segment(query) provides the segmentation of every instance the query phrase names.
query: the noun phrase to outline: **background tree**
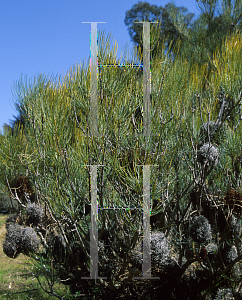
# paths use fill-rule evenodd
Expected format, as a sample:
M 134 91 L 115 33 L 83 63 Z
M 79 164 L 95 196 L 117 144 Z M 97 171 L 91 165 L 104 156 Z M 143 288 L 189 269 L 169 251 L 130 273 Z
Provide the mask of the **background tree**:
M 12 129 L 13 132 L 15 126 L 18 127 L 23 126 L 21 127 L 25 127 L 27 117 L 26 116 L 26 110 L 25 112 L 23 107 L 22 107 L 17 103 L 15 103 L 16 111 L 17 109 L 18 114 L 19 115 L 15 116 L 14 117 L 15 120 L 11 120 L 10 122 Z
M 124 22 L 128 29 L 131 39 L 136 47 L 140 46 L 142 54 L 143 48 L 142 36 L 143 30 L 143 25 L 134 23 L 137 21 L 141 22 L 142 21 L 157 22 L 158 20 L 159 24 L 157 25 L 153 25 L 153 28 L 155 28 L 160 32 L 155 35 L 153 31 L 151 37 L 152 38 L 151 45 L 151 57 L 154 57 L 158 53 L 161 46 L 165 40 L 166 46 L 166 50 L 170 49 L 174 51 L 175 47 L 177 41 L 183 38 L 183 37 L 175 25 L 174 21 L 171 17 L 171 12 L 177 15 L 182 15 L 185 23 L 186 29 L 190 28 L 194 14 L 188 12 L 187 8 L 183 7 L 177 7 L 175 4 L 171 3 L 166 4 L 165 7 L 154 5 L 152 5 L 147 2 L 140 2 L 140 1 L 136 4 L 134 4 L 130 10 L 126 11 L 125 16 Z

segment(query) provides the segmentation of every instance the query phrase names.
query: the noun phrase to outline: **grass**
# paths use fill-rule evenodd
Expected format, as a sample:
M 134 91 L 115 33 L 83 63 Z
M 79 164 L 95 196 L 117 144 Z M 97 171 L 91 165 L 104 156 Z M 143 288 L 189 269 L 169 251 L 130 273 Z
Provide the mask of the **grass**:
M 54 299 L 58 299 L 44 292 L 41 288 L 39 284 L 37 279 L 33 276 L 31 271 L 33 265 L 32 260 L 28 257 L 21 254 L 15 259 L 11 259 L 3 253 L 3 248 L 2 246 L 5 239 L 6 230 L 5 227 L 5 222 L 8 216 L 0 213 L 0 299 L 11 299 L 18 300 L 36 299 L 41 300 Z M 66 286 L 59 284 L 54 285 L 54 289 L 56 293 L 63 296 L 67 293 Z

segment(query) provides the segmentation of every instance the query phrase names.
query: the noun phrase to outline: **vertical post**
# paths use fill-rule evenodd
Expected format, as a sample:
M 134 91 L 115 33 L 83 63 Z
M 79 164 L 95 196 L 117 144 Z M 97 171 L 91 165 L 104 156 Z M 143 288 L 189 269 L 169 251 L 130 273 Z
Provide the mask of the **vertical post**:
M 133 279 L 161 279 L 158 277 L 152 277 L 151 274 L 151 243 L 150 239 L 151 235 L 150 220 L 150 165 L 143 165 L 143 252 L 142 277 L 136 277 Z
M 143 110 L 143 135 L 146 136 L 150 136 L 150 23 L 148 22 L 144 22 L 143 25 Z
M 90 63 L 91 73 L 91 85 L 90 104 L 90 125 L 91 135 L 98 136 L 98 109 L 97 88 L 97 51 L 97 23 L 92 21 L 91 26 L 91 38 L 90 36 L 91 44 L 91 59 Z
M 148 137 L 151 135 L 150 124 L 150 100 L 151 84 L 151 80 L 150 59 L 150 22 L 136 22 L 134 23 L 143 23 L 143 135 Z M 157 22 L 151 22 L 152 23 L 159 23 Z
M 98 68 L 98 64 L 97 59 L 98 55 L 97 32 L 97 23 L 107 23 L 105 22 L 81 22 L 84 23 L 91 23 L 90 46 L 91 54 L 90 61 L 91 77 L 91 81 L 90 102 L 90 129 L 91 135 L 95 136 L 99 136 L 98 129 L 98 99 L 97 86 Z
M 150 166 L 148 165 L 144 165 L 143 168 L 143 221 L 143 263 L 142 267 L 143 273 L 143 278 L 146 279 L 151 277 L 151 258 L 150 237 L 150 233 L 151 235 L 150 228 Z
M 98 219 L 98 211 L 97 190 L 97 165 L 91 165 L 90 167 L 91 181 L 91 213 L 90 242 L 90 277 L 83 277 L 80 279 L 95 279 L 95 285 L 96 283 L 96 279 L 108 279 L 105 277 L 98 277 L 98 227 L 97 223 Z
M 96 279 L 98 276 L 98 234 L 97 221 L 98 217 L 97 213 L 98 213 L 97 192 L 97 167 L 98 166 L 94 165 L 90 167 L 91 179 L 91 227 L 90 231 L 91 235 L 90 244 L 90 254 L 91 258 L 90 265 L 90 275 L 91 277 Z

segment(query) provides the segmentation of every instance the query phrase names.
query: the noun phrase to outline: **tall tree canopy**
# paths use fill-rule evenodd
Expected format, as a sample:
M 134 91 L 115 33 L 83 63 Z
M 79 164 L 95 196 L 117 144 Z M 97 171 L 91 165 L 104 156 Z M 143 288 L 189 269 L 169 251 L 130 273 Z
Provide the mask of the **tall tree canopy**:
M 147 21 L 154 22 L 159 22 L 158 26 L 152 26 L 160 31 L 159 33 L 153 41 L 151 41 L 151 55 L 154 56 L 159 50 L 160 46 L 160 42 L 163 42 L 166 38 L 166 42 L 167 50 L 170 45 L 174 51 L 175 42 L 182 38 L 182 35 L 176 27 L 172 18 L 172 13 L 176 15 L 182 15 L 187 28 L 191 26 L 194 15 L 193 13 L 188 13 L 187 8 L 183 7 L 178 7 L 171 3 L 166 4 L 165 7 L 154 5 L 152 5 L 147 2 L 140 2 L 140 1 L 136 4 L 134 4 L 130 10 L 126 11 L 124 23 L 128 28 L 129 33 L 132 41 L 134 42 L 135 46 L 141 46 L 141 53 L 142 51 L 142 39 L 143 25 L 139 23 L 134 23 L 137 22 Z
M 165 41 L 166 47 L 173 55 L 183 55 L 186 59 L 197 63 L 201 65 L 207 64 L 211 72 L 211 67 L 210 60 L 212 60 L 213 53 L 216 49 L 220 49 L 226 36 L 241 29 L 242 7 L 242 0 L 229 1 L 225 0 L 196 0 L 201 13 L 196 20 L 193 13 L 189 13 L 187 8 L 183 7 L 178 7 L 172 3 L 167 3 L 164 7 L 160 6 L 152 5 L 146 2 L 139 2 L 133 6 L 130 10 L 126 11 L 124 22 L 128 29 L 131 39 L 136 46 L 141 46 L 141 54 L 142 52 L 142 24 L 137 24 L 134 22 L 147 21 L 159 21 L 159 26 L 153 26 L 153 30 L 152 35 L 156 37 L 151 37 L 151 58 L 158 54 L 161 48 L 161 43 Z

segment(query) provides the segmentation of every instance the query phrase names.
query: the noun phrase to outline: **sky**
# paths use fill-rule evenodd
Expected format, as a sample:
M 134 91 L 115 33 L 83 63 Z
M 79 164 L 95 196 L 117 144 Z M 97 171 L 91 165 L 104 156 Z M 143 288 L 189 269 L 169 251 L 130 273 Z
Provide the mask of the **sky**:
M 81 22 L 105 22 L 107 23 L 97 25 L 98 30 L 105 30 L 106 34 L 111 33 L 114 40 L 116 40 L 118 45 L 118 58 L 125 45 L 129 49 L 133 49 L 133 44 L 128 33 L 128 29 L 124 22 L 126 11 L 131 9 L 134 4 L 138 3 L 138 0 L 40 0 L 0 0 L 0 103 L 1 107 L 0 112 L 0 130 L 5 122 L 9 124 L 18 114 L 13 103 L 17 100 L 15 92 L 17 84 L 21 77 L 29 79 L 28 80 L 41 73 L 50 76 L 65 75 L 72 66 L 89 60 L 90 54 L 90 36 L 91 24 L 85 24 Z M 192 0 L 180 1 L 174 1 L 176 6 L 184 6 L 188 8 L 188 12 L 194 13 L 196 18 L 199 14 L 199 9 L 196 0 Z M 155 0 L 151 1 L 145 1 L 158 6 L 163 6 L 172 1 L 162 0 Z

